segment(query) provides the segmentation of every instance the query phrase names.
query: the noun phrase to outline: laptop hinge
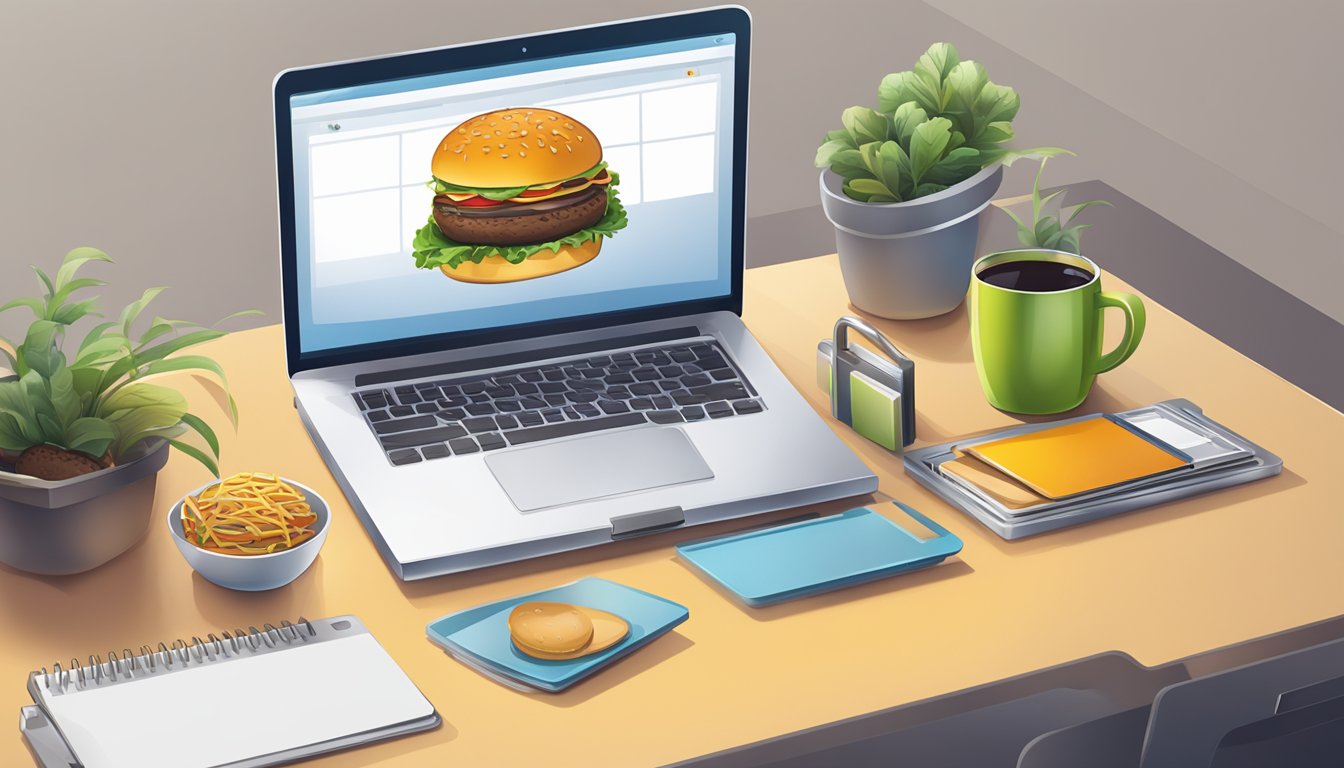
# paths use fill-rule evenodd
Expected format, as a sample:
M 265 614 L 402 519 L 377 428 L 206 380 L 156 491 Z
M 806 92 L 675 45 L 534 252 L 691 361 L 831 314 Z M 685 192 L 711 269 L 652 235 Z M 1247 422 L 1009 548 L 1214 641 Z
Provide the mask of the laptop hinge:
M 521 365 L 541 360 L 564 357 L 621 348 L 697 337 L 702 333 L 694 325 L 558 345 L 550 347 L 416 366 L 357 374 L 354 386 L 361 387 L 435 376 L 442 376 L 513 365 Z
M 611 536 L 613 540 L 640 536 L 678 527 L 684 524 L 685 518 L 683 508 L 675 506 L 617 516 L 610 519 L 611 529 Z

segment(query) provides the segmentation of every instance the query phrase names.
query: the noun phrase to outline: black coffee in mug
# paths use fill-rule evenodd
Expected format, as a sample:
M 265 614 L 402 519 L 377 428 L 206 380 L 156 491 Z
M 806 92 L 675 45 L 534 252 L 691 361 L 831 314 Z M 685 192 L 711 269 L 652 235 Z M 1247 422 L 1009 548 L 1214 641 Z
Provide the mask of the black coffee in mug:
M 1051 292 L 1068 290 L 1087 284 L 1095 277 L 1092 273 L 1075 265 L 1051 261 L 1024 260 L 998 263 L 983 270 L 976 276 L 984 282 L 1004 289 L 1028 292 Z

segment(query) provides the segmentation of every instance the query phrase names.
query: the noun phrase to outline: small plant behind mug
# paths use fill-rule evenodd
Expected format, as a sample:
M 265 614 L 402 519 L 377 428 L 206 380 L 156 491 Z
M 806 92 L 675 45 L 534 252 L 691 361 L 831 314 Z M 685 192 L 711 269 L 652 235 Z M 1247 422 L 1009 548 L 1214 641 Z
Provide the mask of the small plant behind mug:
M 132 337 L 132 326 L 163 288 L 152 288 L 122 310 L 117 320 L 97 323 L 73 350 L 66 342 L 71 325 L 88 316 L 96 316 L 96 298 L 72 301 L 72 295 L 84 289 L 107 284 L 99 279 L 75 277 L 80 267 L 91 261 L 111 262 L 107 255 L 93 248 L 78 248 L 68 253 L 54 277 L 34 266 L 44 288 L 44 296 L 16 298 L 0 306 L 0 312 L 26 306 L 35 317 L 20 345 L 0 339 L 0 363 L 13 370 L 13 376 L 0 381 L 0 461 L 13 464 L 14 471 L 47 480 L 64 480 L 113 466 L 151 439 L 162 438 L 218 476 L 219 440 L 206 421 L 188 411 L 185 397 L 177 390 L 146 381 L 157 374 L 197 372 L 201 381 L 215 391 L 235 428 L 238 414 L 221 366 L 207 356 L 174 354 L 192 346 L 224 336 L 225 332 L 193 323 L 156 317 L 138 337 Z M 202 446 L 182 439 L 192 432 Z
M 1091 224 L 1071 224 L 1081 211 L 1093 206 L 1113 207 L 1110 202 L 1098 199 L 1090 200 L 1067 207 L 1062 206 L 1066 190 L 1059 190 L 1043 197 L 1040 193 L 1040 182 L 1048 158 L 1042 156 L 1034 182 L 1031 196 L 1032 216 L 1030 224 L 1008 209 L 1004 209 L 1017 225 L 1019 241 L 1027 248 L 1041 248 L 1062 251 L 1081 256 L 1080 241 L 1083 230 L 1090 228 Z M 1046 209 L 1053 201 L 1055 213 L 1047 213 Z
M 878 88 L 878 110 L 858 105 L 842 111 L 842 128 L 829 132 L 815 157 L 816 167 L 828 167 L 844 179 L 843 190 L 851 199 L 872 203 L 905 202 L 941 191 L 965 180 L 997 161 L 1009 165 L 1020 156 L 1042 157 L 1064 152 L 1058 148 L 1009 149 L 1004 145 L 1014 137 L 1012 124 L 1021 103 L 1015 89 L 990 82 L 984 67 L 975 61 L 962 61 L 951 43 L 935 43 L 921 56 L 912 70 L 886 75 Z

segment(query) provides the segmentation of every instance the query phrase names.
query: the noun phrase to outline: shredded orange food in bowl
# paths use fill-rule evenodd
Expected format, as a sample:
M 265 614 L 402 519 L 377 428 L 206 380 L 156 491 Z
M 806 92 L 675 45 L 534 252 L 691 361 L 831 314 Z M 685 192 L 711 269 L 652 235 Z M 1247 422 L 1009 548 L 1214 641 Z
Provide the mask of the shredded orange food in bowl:
M 181 516 L 183 531 L 187 539 L 199 548 L 222 554 L 248 556 L 269 554 L 293 548 L 314 537 L 316 532 L 312 527 L 318 519 L 303 493 L 276 475 L 260 473 L 239 473 L 203 489 L 197 496 L 188 495 L 184 500 Z

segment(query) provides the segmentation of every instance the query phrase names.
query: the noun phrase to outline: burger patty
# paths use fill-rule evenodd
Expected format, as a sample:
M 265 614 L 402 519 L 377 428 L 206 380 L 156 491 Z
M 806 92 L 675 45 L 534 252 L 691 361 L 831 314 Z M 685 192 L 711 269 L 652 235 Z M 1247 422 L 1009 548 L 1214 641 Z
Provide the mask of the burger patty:
M 607 207 L 607 189 L 603 186 L 592 186 L 578 193 L 532 203 L 509 203 L 485 207 L 458 206 L 445 196 L 436 196 L 433 205 L 434 220 L 445 236 L 462 243 L 499 246 L 538 244 L 558 239 L 595 224 L 605 214 Z

